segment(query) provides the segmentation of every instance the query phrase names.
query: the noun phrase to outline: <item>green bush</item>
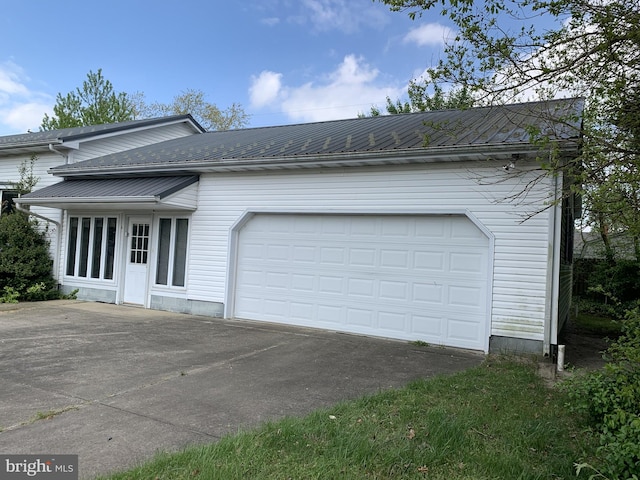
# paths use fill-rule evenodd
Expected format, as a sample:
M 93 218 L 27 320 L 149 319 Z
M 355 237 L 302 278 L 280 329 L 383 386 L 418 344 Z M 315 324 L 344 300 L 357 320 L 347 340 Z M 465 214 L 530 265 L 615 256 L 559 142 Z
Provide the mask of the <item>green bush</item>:
M 636 308 L 627 313 L 622 325 L 622 335 L 610 346 L 605 355 L 607 362 L 604 369 L 573 378 L 564 385 L 571 399 L 570 407 L 574 412 L 585 414 L 593 428 L 595 428 L 600 438 L 599 457 L 603 465 L 594 467 L 609 478 L 636 479 L 640 476 L 640 310 Z
M 574 262 L 574 295 L 578 300 L 577 304 L 581 311 L 592 314 L 608 316 L 618 319 L 623 319 L 626 312 L 638 306 L 638 300 L 640 296 L 640 262 L 632 260 L 578 259 Z
M 16 298 L 15 293 L 23 300 L 43 300 L 58 297 L 55 281 L 52 276 L 52 262 L 49 252 L 49 247 L 45 232 L 39 230 L 37 222 L 29 219 L 23 212 L 14 212 L 0 216 L 0 292 L 12 292 L 12 297 Z

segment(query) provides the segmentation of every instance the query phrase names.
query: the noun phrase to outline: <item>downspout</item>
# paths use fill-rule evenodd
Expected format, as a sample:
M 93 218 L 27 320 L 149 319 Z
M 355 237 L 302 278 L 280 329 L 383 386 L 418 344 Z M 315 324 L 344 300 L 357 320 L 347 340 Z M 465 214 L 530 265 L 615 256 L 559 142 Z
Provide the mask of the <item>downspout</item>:
M 559 181 L 557 173 L 554 177 L 553 193 L 554 197 L 554 204 L 551 210 L 552 236 L 552 243 L 550 247 L 550 252 L 552 264 L 552 270 L 550 282 L 550 290 L 549 321 L 545 323 L 544 334 L 543 353 L 546 358 L 551 355 L 551 346 L 557 342 L 557 335 L 559 303 L 560 273 L 560 257 L 559 252 L 561 237 L 561 227 L 562 215 L 558 213 L 558 209 L 562 206 L 557 204 L 559 197 Z
M 59 284 L 61 280 L 61 276 L 58 265 L 62 256 L 62 227 L 61 223 L 47 218 L 40 215 L 29 212 L 25 212 L 27 213 L 51 222 L 57 226 L 56 251 L 53 268 Z M 52 143 L 49 143 L 48 147 L 50 151 L 63 157 L 65 166 L 69 164 L 69 157 L 68 153 L 64 153 L 56 149 Z M 61 217 L 64 217 L 64 211 L 61 210 Z M 17 208 L 24 212 L 23 208 Z
M 68 154 L 63 153 L 55 149 L 55 148 L 51 142 L 48 146 L 49 150 L 53 153 L 57 154 L 63 157 L 64 159 L 64 163 L 66 166 L 69 162 L 69 159 Z

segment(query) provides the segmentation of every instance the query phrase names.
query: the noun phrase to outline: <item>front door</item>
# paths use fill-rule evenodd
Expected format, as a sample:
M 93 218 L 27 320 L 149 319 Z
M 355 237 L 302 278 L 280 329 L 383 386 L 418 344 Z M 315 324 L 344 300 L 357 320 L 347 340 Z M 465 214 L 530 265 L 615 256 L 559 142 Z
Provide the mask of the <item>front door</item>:
M 125 277 L 123 298 L 125 303 L 144 305 L 146 297 L 148 277 L 148 270 L 150 239 L 150 231 L 151 219 L 148 217 L 130 217 L 128 223 L 128 248 L 125 271 Z

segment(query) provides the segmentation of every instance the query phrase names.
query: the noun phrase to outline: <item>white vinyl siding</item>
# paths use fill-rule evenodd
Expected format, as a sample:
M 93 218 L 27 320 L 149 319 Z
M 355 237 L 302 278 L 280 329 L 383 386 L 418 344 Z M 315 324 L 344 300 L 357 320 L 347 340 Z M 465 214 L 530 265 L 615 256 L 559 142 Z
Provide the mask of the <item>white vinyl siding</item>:
M 519 164 L 518 172 L 503 172 L 501 164 L 486 161 L 463 164 L 442 164 L 371 168 L 352 168 L 285 172 L 222 174 L 204 174 L 200 177 L 198 209 L 192 216 L 188 281 L 190 299 L 225 303 L 230 229 L 246 211 L 279 212 L 330 212 L 334 210 L 357 212 L 386 212 L 446 213 L 468 211 L 494 236 L 494 266 L 492 292 L 491 334 L 543 341 L 546 312 L 547 273 L 549 266 L 549 212 L 543 208 L 549 197 L 551 182 L 545 179 L 535 183 L 525 199 L 507 200 L 540 172 L 523 173 L 523 163 Z M 524 222 L 525 217 L 538 210 L 543 211 Z
M 184 123 L 180 123 L 170 125 L 162 126 L 131 132 L 118 132 L 114 134 L 89 141 L 82 142 L 79 150 L 73 153 L 73 163 L 132 149 L 194 134 L 193 129 Z
M 64 163 L 63 157 L 59 155 L 48 152 L 43 152 L 36 155 L 36 159 L 33 165 L 33 175 L 38 179 L 34 189 L 35 190 L 49 186 L 63 180 L 48 173 L 48 169 Z M 30 163 L 31 155 L 26 154 L 22 155 L 13 155 L 4 157 L 0 157 L 0 190 L 10 190 L 14 188 L 13 185 L 20 180 L 19 168 L 25 161 L 28 166 Z M 45 225 L 45 222 L 40 218 L 37 220 L 40 226 L 46 231 L 49 242 L 49 248 L 51 255 L 55 262 L 57 261 L 58 243 L 57 226 L 52 223 Z M 32 206 L 29 211 L 56 222 L 61 222 L 62 218 L 62 213 L 60 209 Z M 54 267 L 58 267 L 57 262 Z

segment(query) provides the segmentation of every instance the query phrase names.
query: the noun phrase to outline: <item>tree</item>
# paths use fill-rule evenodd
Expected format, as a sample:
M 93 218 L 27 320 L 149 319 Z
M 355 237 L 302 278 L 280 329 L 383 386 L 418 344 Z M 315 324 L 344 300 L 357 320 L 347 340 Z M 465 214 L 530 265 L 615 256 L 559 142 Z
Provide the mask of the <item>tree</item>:
M 133 104 L 125 92 L 116 93 L 111 82 L 103 77 L 102 70 L 98 69 L 97 73 L 90 71 L 82 86 L 64 96 L 58 92 L 56 103 L 53 108 L 54 116 L 50 117 L 45 113 L 40 129 L 44 131 L 66 128 L 121 122 L 134 119 Z
M 409 101 L 403 102 L 399 99 L 394 103 L 388 96 L 386 100 L 386 110 L 388 114 L 397 114 L 449 109 L 466 109 L 474 106 L 476 102 L 466 86 L 464 86 L 445 92 L 444 88 L 431 78 L 429 79 L 413 80 L 409 83 L 408 92 Z M 380 110 L 376 107 L 371 107 L 370 116 L 377 116 L 381 114 Z
M 0 216 L 0 296 L 9 293 L 8 288 L 20 297 L 29 299 L 34 288 L 44 294 L 54 289 L 55 282 L 52 276 L 52 264 L 46 232 L 42 231 L 34 220 L 30 220 L 25 213 L 17 211 Z
M 241 105 L 234 103 L 225 110 L 221 110 L 214 104 L 206 101 L 205 94 L 202 90 L 187 89 L 174 97 L 170 103 L 164 103 L 156 102 L 147 104 L 142 93 L 136 93 L 136 116 L 140 118 L 148 118 L 160 116 L 190 114 L 207 130 L 225 130 L 244 127 L 248 123 L 249 115 L 245 113 Z
M 583 137 L 582 156 L 567 165 L 559 160 L 546 163 L 547 171 L 562 168 L 576 179 L 575 188 L 583 194 L 588 212 L 588 221 L 606 237 L 607 232 L 625 230 L 640 239 L 640 170 L 638 166 L 640 153 L 640 2 L 625 0 L 488 0 L 481 2 L 470 0 L 377 0 L 386 4 L 394 11 L 404 11 L 414 19 L 431 10 L 437 10 L 457 27 L 457 38 L 446 45 L 443 58 L 428 71 L 437 84 L 448 83 L 467 90 L 481 104 L 496 104 L 524 100 L 574 96 L 585 97 L 586 103 L 583 120 Z
M 16 301 L 20 297 L 28 300 L 54 298 L 60 296 L 55 287 L 55 282 L 52 275 L 52 268 L 53 262 L 50 256 L 49 247 L 46 230 L 41 229 L 36 221 L 29 219 L 28 215 L 21 211 L 17 211 L 11 206 L 5 209 L 3 204 L 3 213 L 0 217 L 0 303 L 7 301 Z M 19 194 L 29 193 L 39 180 L 33 173 L 33 166 L 37 159 L 37 155 L 32 155 L 30 161 L 23 161 L 19 168 L 20 180 L 13 185 Z

